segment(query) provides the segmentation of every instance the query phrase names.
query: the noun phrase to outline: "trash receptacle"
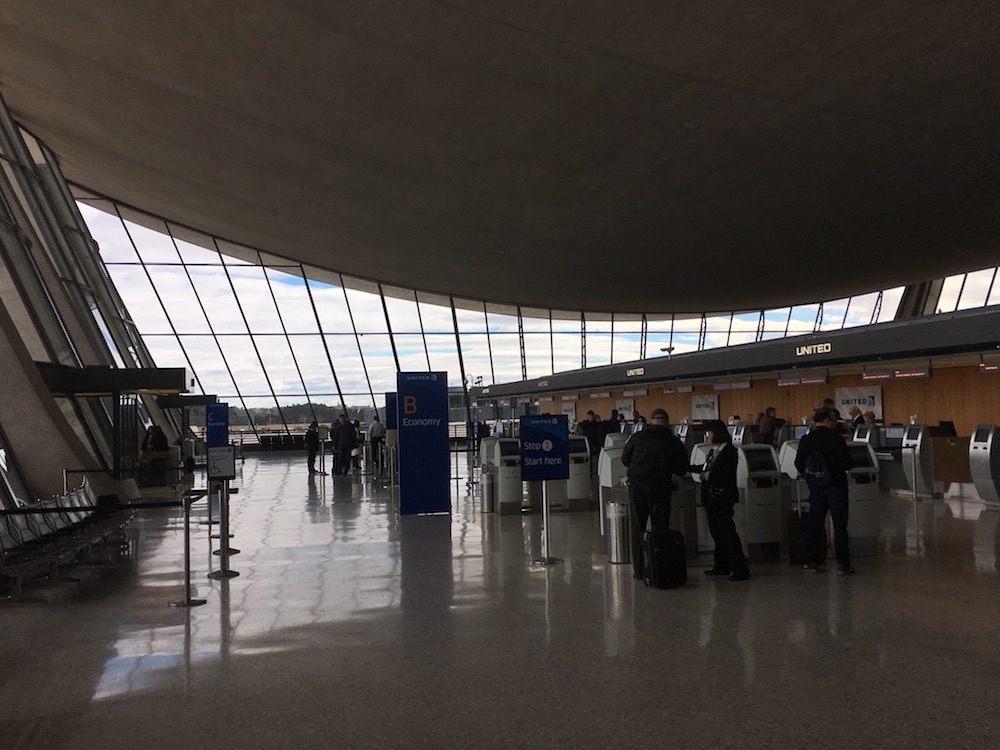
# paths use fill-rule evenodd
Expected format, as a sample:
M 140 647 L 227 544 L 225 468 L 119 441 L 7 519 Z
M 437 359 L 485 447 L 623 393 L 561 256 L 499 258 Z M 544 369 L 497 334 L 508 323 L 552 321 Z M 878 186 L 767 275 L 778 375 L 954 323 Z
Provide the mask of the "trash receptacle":
M 630 555 L 630 541 L 628 507 L 627 503 L 608 500 L 605 505 L 606 524 L 605 529 L 606 533 L 608 561 L 615 564 L 626 564 L 631 562 Z
M 494 513 L 496 510 L 496 490 L 495 477 L 491 474 L 483 471 L 481 475 L 481 489 L 482 513 Z

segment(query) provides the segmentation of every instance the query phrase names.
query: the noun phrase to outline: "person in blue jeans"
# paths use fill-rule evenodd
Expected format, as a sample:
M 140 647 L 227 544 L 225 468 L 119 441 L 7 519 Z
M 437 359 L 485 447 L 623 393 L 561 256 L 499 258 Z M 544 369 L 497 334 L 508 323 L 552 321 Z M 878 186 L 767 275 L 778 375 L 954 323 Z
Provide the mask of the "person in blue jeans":
M 824 528 L 827 512 L 831 514 L 834 529 L 835 549 L 838 565 L 838 575 L 852 575 L 856 572 L 851 563 L 848 528 L 849 506 L 847 472 L 853 465 L 845 440 L 837 432 L 840 416 L 836 409 L 820 408 L 812 419 L 816 427 L 801 439 L 794 464 L 800 475 L 805 475 L 809 484 L 810 524 L 804 569 L 808 572 L 817 572 L 820 568 L 819 550 L 823 548 Z M 817 463 L 813 455 L 818 453 L 822 458 L 822 469 L 825 476 L 821 481 L 816 479 Z

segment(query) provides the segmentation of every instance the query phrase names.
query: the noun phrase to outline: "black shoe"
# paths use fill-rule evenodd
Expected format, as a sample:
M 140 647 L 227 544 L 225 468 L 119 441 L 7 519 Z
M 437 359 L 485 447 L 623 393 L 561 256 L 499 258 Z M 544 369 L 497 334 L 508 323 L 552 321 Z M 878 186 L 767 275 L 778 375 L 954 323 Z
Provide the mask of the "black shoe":
M 804 572 L 809 573 L 816 573 L 820 572 L 821 568 L 818 564 L 804 564 L 803 567 Z
M 749 580 L 751 576 L 748 570 L 747 572 L 734 573 L 729 576 L 729 580 L 734 581 L 744 581 Z
M 723 576 L 730 575 L 730 571 L 723 569 L 712 568 L 704 571 L 704 574 L 710 576 Z
M 838 566 L 837 573 L 838 576 L 847 576 L 854 575 L 856 571 L 853 566 L 847 565 L 849 566 Z

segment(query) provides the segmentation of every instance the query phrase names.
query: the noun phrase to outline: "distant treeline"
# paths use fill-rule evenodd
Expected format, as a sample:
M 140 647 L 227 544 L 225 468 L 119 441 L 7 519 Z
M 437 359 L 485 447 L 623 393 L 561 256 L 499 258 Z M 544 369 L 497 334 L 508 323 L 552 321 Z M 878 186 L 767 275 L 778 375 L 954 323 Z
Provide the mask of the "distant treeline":
M 251 408 L 246 410 L 240 407 L 231 405 L 229 409 L 229 422 L 231 427 L 248 426 L 252 423 L 256 425 L 279 425 L 283 422 L 292 425 L 308 424 L 315 418 L 321 425 L 328 426 L 344 411 L 338 406 L 304 403 L 281 407 L 280 414 L 277 407 L 265 408 Z M 375 411 L 370 407 L 349 406 L 347 413 L 351 421 L 356 419 L 365 424 L 370 420 Z M 190 409 L 190 419 L 191 427 L 205 427 L 205 413 L 203 409 Z

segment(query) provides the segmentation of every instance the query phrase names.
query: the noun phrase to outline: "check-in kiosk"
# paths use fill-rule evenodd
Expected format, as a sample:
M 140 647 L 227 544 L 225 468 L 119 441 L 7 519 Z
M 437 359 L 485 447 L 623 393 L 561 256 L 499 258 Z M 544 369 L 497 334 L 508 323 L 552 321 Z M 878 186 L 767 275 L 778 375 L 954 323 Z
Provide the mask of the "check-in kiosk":
M 480 446 L 482 512 L 487 513 L 496 512 L 498 484 L 498 467 L 496 460 L 499 453 L 497 444 L 499 439 L 491 436 L 481 439 Z
M 876 556 L 881 532 L 881 498 L 878 478 L 879 464 L 873 447 L 868 443 L 850 442 L 847 447 L 854 467 L 847 471 L 849 511 L 848 529 L 852 557 Z
M 746 524 L 741 531 L 737 520 L 737 528 L 744 543 L 748 559 L 752 562 L 778 560 L 780 556 L 780 542 L 782 537 L 783 525 L 781 474 L 775 449 L 771 445 L 753 444 L 738 447 L 739 461 L 737 468 L 737 483 Z
M 569 459 L 569 478 L 566 483 L 568 507 L 572 510 L 589 508 L 591 500 L 591 481 L 589 443 L 586 437 L 571 436 L 568 443 Z
M 628 440 L 628 436 L 622 433 L 616 432 L 605 434 L 603 447 L 607 448 L 614 447 L 623 447 Z
M 622 462 L 623 446 L 601 448 L 598 460 L 599 498 L 601 526 L 601 533 L 605 534 L 605 516 L 609 502 L 628 503 L 628 490 L 624 482 L 627 476 L 627 468 Z
M 732 426 L 732 441 L 735 446 L 747 445 L 758 442 L 759 426 L 753 423 L 739 422 Z
M 518 439 L 512 438 L 498 438 L 494 451 L 496 464 L 498 468 L 497 477 L 498 478 L 496 512 L 503 514 L 512 514 L 521 512 L 523 498 L 523 486 L 521 477 L 520 456 L 520 443 Z
M 969 459 L 970 471 L 974 485 L 980 497 L 986 504 L 995 506 L 1000 504 L 1000 435 L 1000 428 L 994 425 L 977 425 L 970 440 L 969 451 Z
M 778 428 L 777 439 L 776 443 L 779 447 L 790 440 L 798 441 L 812 429 L 812 423 L 801 425 L 787 423 Z
M 867 424 L 857 425 L 854 431 L 853 438 L 853 442 L 861 443 L 869 445 L 874 449 L 880 447 L 882 431 L 878 429 L 876 425 Z
M 909 488 L 913 494 L 915 499 L 931 499 L 941 493 L 935 492 L 933 445 L 930 435 L 930 430 L 924 425 L 908 425 L 902 441 L 902 458 L 903 470 Z

